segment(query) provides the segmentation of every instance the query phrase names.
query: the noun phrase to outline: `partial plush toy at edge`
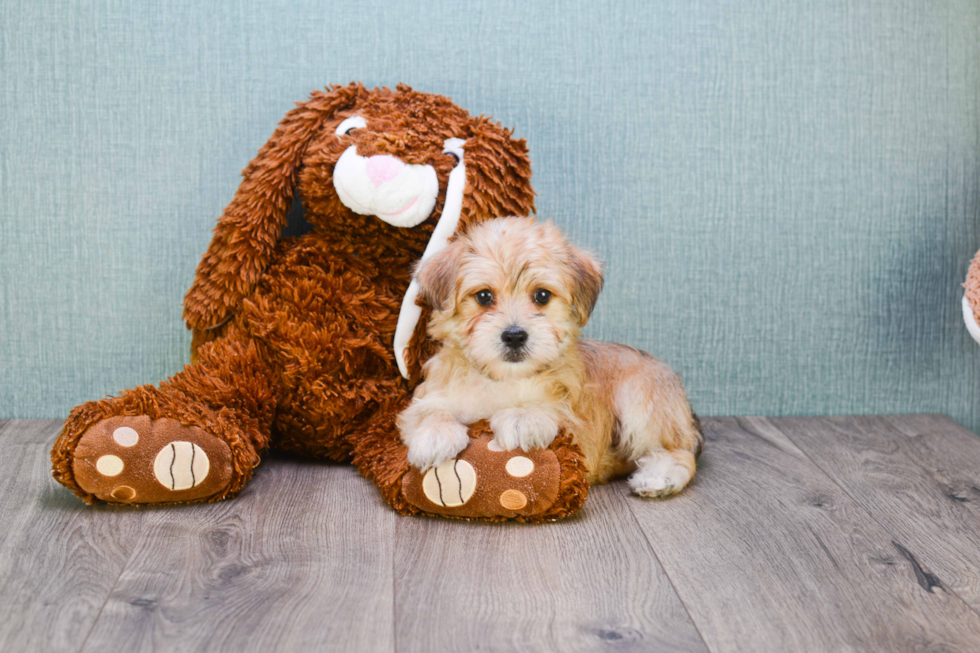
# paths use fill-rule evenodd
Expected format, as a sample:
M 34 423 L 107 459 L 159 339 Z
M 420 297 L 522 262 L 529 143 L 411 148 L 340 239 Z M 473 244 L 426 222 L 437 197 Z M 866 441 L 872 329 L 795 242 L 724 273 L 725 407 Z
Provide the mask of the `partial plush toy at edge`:
M 454 494 L 433 495 L 431 487 L 444 487 L 435 468 L 424 474 L 409 466 L 395 423 L 435 346 L 424 334 L 428 311 L 410 286 L 412 263 L 443 248 L 453 235 L 476 223 L 502 215 L 526 215 L 534 211 L 530 163 L 525 142 L 488 118 L 471 116 L 445 97 L 417 92 L 405 86 L 370 90 L 357 83 L 316 92 L 289 112 L 244 172 L 241 186 L 219 221 L 184 303 L 184 319 L 193 332 L 192 363 L 162 384 L 141 386 L 73 409 L 52 451 L 53 476 L 88 503 L 165 504 L 229 499 L 246 485 L 263 455 L 272 448 L 318 459 L 353 462 L 398 512 L 476 519 L 537 521 L 566 517 L 582 507 L 588 488 L 578 450 L 565 433 L 549 448 L 535 453 L 541 472 L 519 480 L 507 477 L 505 456 L 491 456 L 483 449 L 491 434 L 483 422 L 471 427 L 472 444 L 459 459 L 473 471 L 465 488 L 457 482 Z M 295 196 L 301 199 L 313 232 L 297 238 L 280 238 Z
M 972 261 L 968 271 L 966 280 L 963 285 L 965 290 L 962 305 L 964 321 L 971 336 L 980 344 L 980 253 L 979 251 Z

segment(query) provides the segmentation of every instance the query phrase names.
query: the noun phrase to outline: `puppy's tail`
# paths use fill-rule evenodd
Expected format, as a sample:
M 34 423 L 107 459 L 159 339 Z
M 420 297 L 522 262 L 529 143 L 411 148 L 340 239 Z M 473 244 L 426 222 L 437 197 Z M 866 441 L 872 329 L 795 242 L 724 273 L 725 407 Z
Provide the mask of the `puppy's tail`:
M 694 449 L 693 454 L 696 460 L 699 458 L 703 450 L 705 441 L 703 428 L 697 414 L 692 412 L 692 417 L 693 425 L 697 433 L 698 439 L 695 450 Z

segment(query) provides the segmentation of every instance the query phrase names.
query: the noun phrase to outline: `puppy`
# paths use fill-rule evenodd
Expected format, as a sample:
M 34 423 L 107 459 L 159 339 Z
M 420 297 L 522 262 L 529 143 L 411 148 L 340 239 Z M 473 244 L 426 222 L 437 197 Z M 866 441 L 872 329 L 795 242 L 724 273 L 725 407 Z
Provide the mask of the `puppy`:
M 416 390 L 411 404 L 399 417 L 399 426 L 410 463 L 424 470 L 456 456 L 468 445 L 467 424 L 488 418 L 498 447 L 507 450 L 547 447 L 563 427 L 583 451 L 589 481 L 596 484 L 630 472 L 629 485 L 638 496 L 661 497 L 681 491 L 692 478 L 703 441 L 698 419 L 692 412 L 681 381 L 669 367 L 648 354 L 627 346 L 580 340 L 579 335 L 594 306 L 603 283 L 601 267 L 590 255 L 570 245 L 554 225 L 516 217 L 488 221 L 477 226 L 416 267 L 415 279 L 433 311 L 428 330 L 444 346 L 424 367 L 425 380 Z

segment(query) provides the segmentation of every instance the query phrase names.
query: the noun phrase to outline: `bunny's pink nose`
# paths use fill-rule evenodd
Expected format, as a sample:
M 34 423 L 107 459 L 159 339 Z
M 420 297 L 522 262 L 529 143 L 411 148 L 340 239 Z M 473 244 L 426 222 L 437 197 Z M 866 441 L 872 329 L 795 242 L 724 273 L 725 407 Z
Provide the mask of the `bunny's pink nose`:
M 379 186 L 397 177 L 406 165 L 396 157 L 389 155 L 376 155 L 367 158 L 366 171 L 368 175 L 375 187 Z

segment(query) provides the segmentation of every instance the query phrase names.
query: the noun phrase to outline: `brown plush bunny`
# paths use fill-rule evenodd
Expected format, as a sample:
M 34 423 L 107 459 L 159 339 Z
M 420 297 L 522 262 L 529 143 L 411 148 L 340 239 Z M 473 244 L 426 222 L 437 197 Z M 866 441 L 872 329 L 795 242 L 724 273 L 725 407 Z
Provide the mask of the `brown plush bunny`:
M 452 235 L 483 219 L 534 212 L 526 143 L 484 117 L 474 118 L 444 97 L 416 92 L 405 86 L 370 90 L 357 83 L 317 92 L 290 112 L 247 168 L 237 194 L 220 219 L 185 300 L 184 318 L 193 332 L 193 362 L 160 386 L 145 385 L 73 409 L 52 451 L 54 477 L 88 502 L 148 504 L 212 501 L 230 497 L 243 487 L 269 447 L 317 458 L 354 462 L 398 512 L 439 514 L 465 518 L 539 520 L 560 518 L 579 510 L 588 491 L 577 449 L 563 433 L 549 449 L 528 453 L 536 465 L 532 474 L 517 479 L 506 474 L 507 454 L 486 449 L 492 434 L 483 422 L 471 427 L 472 444 L 458 459 L 424 473 L 410 467 L 394 423 L 434 346 L 425 336 L 426 311 L 410 282 L 412 263 L 445 247 Z M 279 238 L 295 194 L 300 195 L 314 232 L 298 238 Z

